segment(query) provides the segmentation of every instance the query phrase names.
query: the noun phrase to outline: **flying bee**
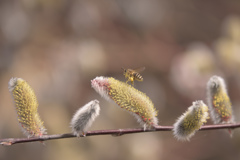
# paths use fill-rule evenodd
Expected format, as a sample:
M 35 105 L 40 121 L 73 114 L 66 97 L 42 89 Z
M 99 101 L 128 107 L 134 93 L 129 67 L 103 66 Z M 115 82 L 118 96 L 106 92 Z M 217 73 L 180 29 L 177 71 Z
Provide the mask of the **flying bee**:
M 145 70 L 145 67 L 139 67 L 141 68 L 133 69 L 128 69 L 120 68 L 123 70 L 123 74 L 127 80 L 126 83 L 129 81 L 131 81 L 131 84 L 134 85 L 134 80 L 141 81 L 143 81 L 143 77 L 138 73 L 141 72 Z

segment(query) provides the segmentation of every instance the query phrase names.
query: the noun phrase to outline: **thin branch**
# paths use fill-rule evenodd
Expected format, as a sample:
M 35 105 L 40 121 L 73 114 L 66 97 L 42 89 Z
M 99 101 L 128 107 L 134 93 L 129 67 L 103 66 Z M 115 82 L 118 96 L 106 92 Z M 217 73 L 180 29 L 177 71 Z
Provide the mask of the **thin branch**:
M 157 126 L 156 129 L 145 130 L 145 131 L 142 129 L 124 129 L 106 130 L 102 130 L 88 131 L 86 134 L 86 136 L 106 135 L 119 136 L 126 134 L 131 134 L 135 133 L 148 132 L 167 131 L 172 131 L 173 127 L 171 126 Z M 40 141 L 40 142 L 50 140 L 68 138 L 70 138 L 77 137 L 71 133 L 67 133 L 65 134 L 46 135 L 40 136 L 42 137 L 24 138 L 14 138 L 0 139 L 0 144 L 9 146 L 14 144 L 21 143 L 25 143 L 29 142 Z M 230 124 L 212 125 L 206 125 L 201 127 L 200 130 L 201 131 L 207 130 L 226 129 L 231 129 L 238 128 L 240 127 L 240 123 L 235 123 L 237 124 Z

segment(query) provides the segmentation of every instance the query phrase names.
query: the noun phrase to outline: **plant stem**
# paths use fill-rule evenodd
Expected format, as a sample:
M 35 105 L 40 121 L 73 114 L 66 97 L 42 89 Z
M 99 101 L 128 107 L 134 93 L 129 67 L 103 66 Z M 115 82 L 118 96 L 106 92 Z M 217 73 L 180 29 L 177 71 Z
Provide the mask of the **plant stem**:
M 130 134 L 146 132 L 168 131 L 172 131 L 173 127 L 171 126 L 157 126 L 156 129 L 149 129 L 144 131 L 143 129 L 135 128 L 127 129 L 123 129 L 105 130 L 101 130 L 89 131 L 84 135 L 87 136 L 108 135 L 116 136 L 120 136 L 126 134 Z M 64 134 L 46 135 L 40 136 L 42 137 L 23 138 L 12 138 L 0 139 L 0 144 L 9 146 L 14 144 L 21 143 L 25 143 L 29 142 L 40 141 L 40 142 L 50 140 L 68 138 L 70 138 L 77 137 L 71 133 L 66 133 Z M 236 123 L 235 124 L 231 124 L 211 125 L 206 125 L 201 127 L 200 130 L 201 131 L 207 130 L 226 129 L 231 129 L 238 128 L 240 127 L 240 123 Z

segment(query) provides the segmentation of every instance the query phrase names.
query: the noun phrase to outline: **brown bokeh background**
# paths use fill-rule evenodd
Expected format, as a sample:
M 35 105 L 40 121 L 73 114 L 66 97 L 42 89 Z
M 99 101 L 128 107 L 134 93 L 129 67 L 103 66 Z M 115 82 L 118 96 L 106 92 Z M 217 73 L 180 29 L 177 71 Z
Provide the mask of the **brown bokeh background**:
M 89 130 L 111 129 L 140 127 L 134 118 L 126 112 L 118 108 L 112 103 L 106 101 L 91 88 L 90 81 L 97 76 L 110 76 L 125 81 L 120 67 L 128 68 L 147 67 L 142 74 L 144 82 L 135 82 L 135 87 L 149 96 L 159 111 L 158 119 L 160 125 L 172 125 L 179 116 L 196 100 L 206 100 L 206 83 L 211 76 L 216 74 L 224 77 L 227 83 L 236 121 L 240 121 L 240 18 L 240 1 L 215 0 L 211 1 L 146 0 L 71 0 L 0 0 L 0 138 L 19 137 L 24 137 L 18 124 L 13 102 L 8 90 L 8 82 L 11 77 L 20 77 L 28 81 L 35 91 L 39 102 L 39 113 L 45 124 L 48 134 L 70 133 L 69 123 L 73 114 L 77 109 L 93 99 L 99 99 L 101 108 L 100 115 Z M 172 132 L 161 132 L 126 135 L 118 137 L 106 136 L 99 136 L 47 141 L 45 146 L 40 143 L 33 143 L 19 144 L 9 147 L 0 146 L 0 160 L 15 159 L 21 160 L 32 159 L 38 160 L 53 159 L 63 160 L 70 159 L 116 160 L 127 159 L 132 159 L 197 160 L 223 160 L 227 159 L 240 160 L 240 130 L 236 129 L 231 139 L 225 130 L 216 130 L 199 132 L 188 142 L 179 142 L 173 137 Z M 212 124 L 210 119 L 207 124 Z

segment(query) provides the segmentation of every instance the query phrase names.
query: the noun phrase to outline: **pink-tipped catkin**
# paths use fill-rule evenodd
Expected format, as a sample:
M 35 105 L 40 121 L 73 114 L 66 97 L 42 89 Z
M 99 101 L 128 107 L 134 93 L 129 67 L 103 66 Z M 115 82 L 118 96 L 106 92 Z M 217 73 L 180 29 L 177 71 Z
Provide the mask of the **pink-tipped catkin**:
M 203 124 L 207 122 L 207 120 L 209 117 L 208 111 L 208 107 L 202 102 L 204 101 L 195 101 L 192 106 L 190 106 L 186 112 L 178 118 L 178 119 L 174 125 L 173 133 L 176 138 L 183 141 L 188 140 L 198 131 Z
M 13 97 L 15 104 L 18 117 L 18 120 L 21 126 L 23 131 L 28 137 L 41 136 L 47 132 L 45 132 L 46 130 L 44 126 L 43 127 L 43 122 L 40 118 L 39 114 L 38 113 L 38 104 L 36 96 L 33 90 L 28 83 L 24 80 L 20 78 L 11 78 L 9 82 L 9 90 Z
M 143 126 L 144 130 L 147 128 L 153 128 L 158 125 L 157 112 L 152 102 L 147 95 L 139 91 L 130 85 L 127 84 L 113 78 L 103 77 L 97 77 L 90 82 L 92 86 L 96 91 L 98 93 L 107 100 L 112 100 L 119 106 L 124 109 L 128 111 L 137 118 L 138 122 Z
M 212 76 L 209 80 L 207 84 L 207 100 L 210 111 L 211 118 L 214 124 L 230 123 L 234 123 L 233 113 L 232 109 L 232 105 L 229 97 L 227 91 L 226 85 L 224 79 L 218 76 Z M 232 134 L 230 129 L 229 131 L 230 135 Z

